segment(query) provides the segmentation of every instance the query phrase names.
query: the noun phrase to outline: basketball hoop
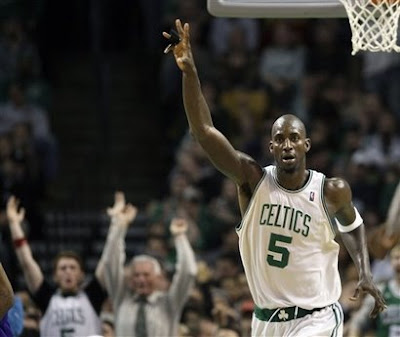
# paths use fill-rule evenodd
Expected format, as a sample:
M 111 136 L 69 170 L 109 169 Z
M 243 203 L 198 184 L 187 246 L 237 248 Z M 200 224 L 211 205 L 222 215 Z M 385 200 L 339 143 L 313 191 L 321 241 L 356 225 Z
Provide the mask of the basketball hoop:
M 352 54 L 354 55 L 361 50 L 375 52 L 393 52 L 391 51 L 400 52 L 400 47 L 397 43 L 398 35 L 398 27 L 400 11 L 400 0 L 339 0 L 344 6 L 348 16 L 352 34 Z

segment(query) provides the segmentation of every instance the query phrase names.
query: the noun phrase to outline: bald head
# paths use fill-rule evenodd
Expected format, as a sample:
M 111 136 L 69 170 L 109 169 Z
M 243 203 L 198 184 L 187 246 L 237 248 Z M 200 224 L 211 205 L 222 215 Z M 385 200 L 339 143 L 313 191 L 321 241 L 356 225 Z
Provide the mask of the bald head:
M 282 129 L 285 127 L 289 126 L 298 130 L 301 135 L 301 136 L 306 137 L 306 129 L 304 124 L 297 116 L 290 114 L 285 114 L 278 118 L 274 123 L 271 130 L 271 138 L 278 131 L 276 130 Z

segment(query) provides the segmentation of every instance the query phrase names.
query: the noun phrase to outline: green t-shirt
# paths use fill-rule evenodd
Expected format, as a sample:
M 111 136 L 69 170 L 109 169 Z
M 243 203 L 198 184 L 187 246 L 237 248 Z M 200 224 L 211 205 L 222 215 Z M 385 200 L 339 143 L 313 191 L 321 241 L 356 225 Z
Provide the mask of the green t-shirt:
M 400 297 L 392 292 L 391 287 L 396 283 L 392 282 L 386 283 L 382 293 L 386 301 L 387 309 L 382 312 L 379 316 L 377 324 L 377 337 L 396 337 L 400 336 Z

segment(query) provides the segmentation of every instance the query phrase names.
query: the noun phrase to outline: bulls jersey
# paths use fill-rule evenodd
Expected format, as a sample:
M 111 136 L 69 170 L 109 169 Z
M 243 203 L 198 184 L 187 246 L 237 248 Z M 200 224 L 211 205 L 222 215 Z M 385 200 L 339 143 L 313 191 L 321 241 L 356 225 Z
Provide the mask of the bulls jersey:
M 10 326 L 7 313 L 6 313 L 2 319 L 0 319 L 0 337 L 12 337 L 14 336 Z
M 323 199 L 323 189 L 325 177 L 322 173 L 310 170 L 307 183 L 300 190 L 287 190 L 278 184 L 275 166 L 269 166 L 264 169 L 264 175 L 255 190 L 241 222 L 237 229 L 239 240 L 239 247 L 250 290 L 256 305 L 261 308 L 275 308 L 297 306 L 307 309 L 324 307 L 338 301 L 341 291 L 341 283 L 338 267 L 339 246 L 334 239 L 335 233 Z

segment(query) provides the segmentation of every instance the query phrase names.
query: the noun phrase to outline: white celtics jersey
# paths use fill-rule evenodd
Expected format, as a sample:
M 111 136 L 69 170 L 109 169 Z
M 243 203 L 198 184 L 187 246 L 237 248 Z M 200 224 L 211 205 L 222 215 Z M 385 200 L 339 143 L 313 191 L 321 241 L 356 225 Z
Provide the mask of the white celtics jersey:
M 338 301 L 341 291 L 341 283 L 338 268 L 338 260 L 339 246 L 334 240 L 335 235 L 322 196 L 325 176 L 321 173 L 311 170 L 308 181 L 303 188 L 294 191 L 288 190 L 278 185 L 275 166 L 268 166 L 254 193 L 241 223 L 237 230 L 239 237 L 239 247 L 250 290 L 256 305 L 261 308 L 274 308 L 296 306 L 306 309 L 323 307 Z
M 77 295 L 64 297 L 57 291 L 51 298 L 49 305 L 40 323 L 40 335 L 43 337 L 78 337 L 96 335 L 101 335 L 101 324 L 98 316 L 92 306 L 86 294 L 81 290 Z

